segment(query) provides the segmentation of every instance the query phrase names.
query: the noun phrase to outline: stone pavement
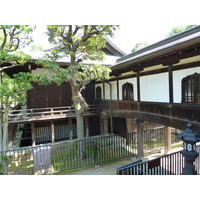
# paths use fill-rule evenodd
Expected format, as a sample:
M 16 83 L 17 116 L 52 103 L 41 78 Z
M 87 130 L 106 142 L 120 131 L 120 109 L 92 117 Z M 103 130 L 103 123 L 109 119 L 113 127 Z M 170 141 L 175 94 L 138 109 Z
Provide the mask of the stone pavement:
M 68 175 L 116 175 L 116 170 L 117 168 L 129 163 L 133 162 L 137 159 L 135 158 L 128 158 L 124 159 L 117 161 L 114 163 L 101 166 L 100 165 L 90 168 L 82 170 L 80 169 L 79 171 L 68 173 L 65 174 Z

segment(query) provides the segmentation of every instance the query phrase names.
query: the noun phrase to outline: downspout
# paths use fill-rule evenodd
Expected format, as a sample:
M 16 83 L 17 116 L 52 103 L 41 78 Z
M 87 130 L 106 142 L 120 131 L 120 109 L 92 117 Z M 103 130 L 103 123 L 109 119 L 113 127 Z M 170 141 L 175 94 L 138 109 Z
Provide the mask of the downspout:
M 106 82 L 109 86 L 110 84 L 110 122 L 111 130 L 111 134 L 113 134 L 113 120 L 112 107 L 112 84 L 108 82 Z

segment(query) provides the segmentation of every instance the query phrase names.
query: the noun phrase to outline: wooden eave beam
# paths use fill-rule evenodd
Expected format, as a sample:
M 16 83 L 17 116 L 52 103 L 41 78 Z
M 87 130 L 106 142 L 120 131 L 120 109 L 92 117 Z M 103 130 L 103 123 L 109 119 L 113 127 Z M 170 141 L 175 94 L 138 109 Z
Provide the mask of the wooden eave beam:
M 189 68 L 198 67 L 200 66 L 200 61 L 197 61 L 195 62 L 184 64 L 173 66 L 172 67 L 172 71 L 175 71 Z M 153 70 L 152 71 L 140 72 L 140 76 L 143 76 L 157 74 L 167 72 L 168 72 L 168 66 L 165 67 L 165 68 Z M 130 75 L 129 75 L 118 77 L 118 80 L 121 80 L 131 78 L 137 77 L 137 75 L 136 74 L 132 74 Z M 113 78 L 109 79 L 109 81 L 115 81 L 116 79 L 117 78 Z
M 175 53 L 177 54 L 172 54 L 172 52 L 170 56 L 170 54 L 164 55 L 157 57 L 152 58 L 147 60 L 142 61 L 144 62 L 140 62 L 124 67 L 126 68 L 115 70 L 112 71 L 111 75 L 113 75 L 117 72 L 122 73 L 124 73 L 132 71 L 137 71 L 149 67 L 161 64 L 164 66 L 166 66 L 176 64 L 180 61 L 179 60 L 195 56 L 200 55 L 200 44 L 197 45 L 192 47 L 192 50 L 191 48 L 184 51 L 182 50 L 178 52 Z M 139 65 L 141 69 L 138 69 L 138 67 Z M 137 69 L 132 69 L 135 68 Z

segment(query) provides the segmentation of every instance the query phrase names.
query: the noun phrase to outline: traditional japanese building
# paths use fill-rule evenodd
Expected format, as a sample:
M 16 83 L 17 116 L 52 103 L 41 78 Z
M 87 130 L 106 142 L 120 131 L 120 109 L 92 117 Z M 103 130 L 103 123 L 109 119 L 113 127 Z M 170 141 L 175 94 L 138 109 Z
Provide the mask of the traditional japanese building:
M 33 83 L 34 88 L 27 92 L 27 100 L 26 105 L 17 105 L 14 109 L 10 111 L 10 118 L 9 122 L 10 126 L 10 135 L 9 133 L 10 146 L 12 146 L 13 141 L 16 137 L 20 138 L 18 141 L 19 143 L 21 139 L 21 146 L 26 146 L 44 143 L 76 138 L 77 129 L 76 128 L 75 109 L 71 105 L 73 104 L 71 99 L 72 97 L 70 85 L 68 83 L 64 83 L 60 86 L 53 84 L 45 86 L 41 86 L 35 83 Z M 85 136 L 87 137 L 100 134 L 100 121 L 101 109 L 100 105 L 96 105 L 95 96 L 95 86 L 94 82 L 91 82 L 82 93 L 87 102 L 90 106 L 89 110 L 85 114 Z M 99 61 L 83 61 L 82 64 L 92 65 L 97 64 L 101 64 L 105 66 L 110 66 L 115 63 L 116 59 L 126 55 L 126 54 L 117 47 L 106 37 L 106 46 L 103 50 L 105 54 L 105 60 L 101 62 Z M 39 52 L 34 52 L 30 53 L 32 61 L 23 66 L 5 70 L 6 74 L 12 77 L 13 74 L 21 72 L 30 72 L 35 75 L 44 71 L 45 70 L 34 63 L 45 54 L 44 50 Z M 70 63 L 70 59 L 66 57 L 56 61 L 61 67 L 66 68 Z
M 111 127 L 112 133 L 126 132 L 128 127 L 130 127 L 134 120 L 136 125 L 146 122 L 156 123 L 166 127 L 166 131 L 170 131 L 170 127 L 184 130 L 187 122 L 191 122 L 194 126 L 194 130 L 200 131 L 200 79 L 200 26 L 196 26 L 196 27 L 160 41 L 135 52 L 118 59 L 116 63 L 111 66 L 112 71 L 111 78 L 108 83 L 96 83 L 96 97 L 102 99 L 102 105 L 103 113 L 102 117 L 106 120 L 112 119 Z M 170 138 L 165 139 L 169 142 Z M 168 138 L 170 134 L 166 133 Z
M 134 129 L 138 126 L 147 126 L 159 124 L 165 126 L 166 134 L 166 146 L 170 147 L 170 127 L 185 130 L 186 123 L 190 122 L 194 125 L 194 129 L 200 131 L 200 65 L 200 26 L 195 27 L 146 47 L 128 55 L 126 55 L 107 39 L 107 45 L 104 51 L 107 54 L 106 59 L 102 64 L 110 67 L 112 71 L 110 80 L 106 82 L 94 82 L 90 83 L 84 92 L 84 96 L 89 105 L 93 105 L 85 115 L 85 135 L 88 136 L 111 133 L 116 134 L 128 131 Z M 28 92 L 27 97 L 27 106 L 24 114 L 20 110 L 21 118 L 10 115 L 10 126 L 16 129 L 16 124 L 24 124 L 24 131 L 22 139 L 29 139 L 28 145 L 48 142 L 52 142 L 76 137 L 76 124 L 74 111 L 71 107 L 71 93 L 69 85 L 66 83 L 59 87 L 53 84 L 48 86 L 39 86 L 35 85 L 34 89 Z M 9 69 L 6 73 L 10 75 L 19 71 L 30 71 L 35 74 L 42 70 L 32 62 L 18 69 Z M 66 60 L 57 60 L 61 66 L 66 67 L 70 63 Z M 37 60 L 42 54 L 37 55 L 32 55 L 33 60 Z M 84 64 L 93 64 L 91 61 Z M 14 131 L 11 138 L 15 136 Z

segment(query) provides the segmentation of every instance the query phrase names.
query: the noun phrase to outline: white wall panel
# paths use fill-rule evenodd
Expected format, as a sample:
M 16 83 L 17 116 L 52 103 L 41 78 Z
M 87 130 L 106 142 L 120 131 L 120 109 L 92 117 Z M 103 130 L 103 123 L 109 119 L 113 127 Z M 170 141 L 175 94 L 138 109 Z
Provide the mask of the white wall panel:
M 140 89 L 141 89 L 140 93 L 141 97 L 141 101 L 161 102 L 169 102 L 169 92 L 168 77 L 168 73 L 160 73 L 162 74 L 157 74 L 153 75 L 145 76 L 140 77 Z

